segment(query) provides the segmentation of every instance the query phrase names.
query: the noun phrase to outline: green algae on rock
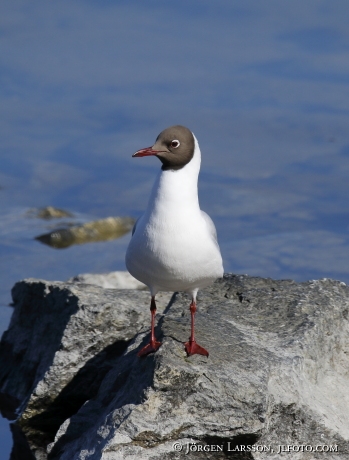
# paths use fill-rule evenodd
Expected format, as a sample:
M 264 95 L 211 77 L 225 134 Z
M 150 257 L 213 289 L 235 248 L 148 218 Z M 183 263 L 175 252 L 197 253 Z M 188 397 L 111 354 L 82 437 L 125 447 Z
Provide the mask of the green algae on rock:
M 57 249 L 63 249 L 75 244 L 83 244 L 93 242 L 113 240 L 122 236 L 130 231 L 135 223 L 135 219 L 128 217 L 110 217 L 103 219 L 89 222 L 82 225 L 73 226 L 69 228 L 62 228 L 56 229 L 51 232 L 37 236 L 35 239 L 45 244 Z

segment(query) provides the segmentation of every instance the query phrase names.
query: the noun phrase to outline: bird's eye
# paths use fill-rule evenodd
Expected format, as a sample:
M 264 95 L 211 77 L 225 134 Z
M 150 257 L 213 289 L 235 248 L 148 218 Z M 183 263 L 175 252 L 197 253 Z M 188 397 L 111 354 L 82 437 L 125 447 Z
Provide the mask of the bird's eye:
M 172 148 L 178 148 L 180 146 L 180 142 L 177 140 L 172 140 L 170 145 L 171 145 Z

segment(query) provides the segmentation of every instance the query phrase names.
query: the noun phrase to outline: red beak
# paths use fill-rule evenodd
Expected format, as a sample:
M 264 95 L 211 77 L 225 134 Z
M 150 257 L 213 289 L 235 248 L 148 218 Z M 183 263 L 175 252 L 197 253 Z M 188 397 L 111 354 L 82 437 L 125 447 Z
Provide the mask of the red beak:
M 160 152 L 158 151 L 152 150 L 152 147 L 148 147 L 139 150 L 131 156 L 134 157 L 142 157 L 147 156 L 156 155 Z

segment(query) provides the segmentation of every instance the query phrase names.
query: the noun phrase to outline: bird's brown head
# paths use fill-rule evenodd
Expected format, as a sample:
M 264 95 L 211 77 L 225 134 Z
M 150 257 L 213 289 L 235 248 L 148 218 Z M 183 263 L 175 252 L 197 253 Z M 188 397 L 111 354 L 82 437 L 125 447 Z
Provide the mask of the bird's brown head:
M 157 138 L 155 144 L 151 147 L 143 148 L 131 156 L 135 157 L 152 156 L 157 156 L 162 163 L 162 169 L 167 170 L 171 169 L 176 170 L 180 169 L 186 165 L 193 158 L 195 146 L 194 136 L 188 128 L 180 125 L 176 125 L 168 128 L 161 132 Z

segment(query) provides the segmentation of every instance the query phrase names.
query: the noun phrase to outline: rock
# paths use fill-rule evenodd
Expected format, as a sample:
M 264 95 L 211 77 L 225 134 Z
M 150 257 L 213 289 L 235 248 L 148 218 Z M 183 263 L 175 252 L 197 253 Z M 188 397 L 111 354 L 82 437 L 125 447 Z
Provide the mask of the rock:
M 63 249 L 75 244 L 83 244 L 92 242 L 107 241 L 118 238 L 126 234 L 134 227 L 135 219 L 128 217 L 109 217 L 104 219 L 88 222 L 84 224 L 71 226 L 67 228 L 58 228 L 48 233 L 37 236 L 35 239 L 56 249 Z
M 10 456 L 10 460 L 38 460 L 39 458 L 38 456 L 34 456 L 32 451 L 28 443 L 28 441 L 25 435 L 17 424 L 11 424 L 10 427 L 12 433 L 13 441 L 13 447 Z M 43 459 L 48 458 L 43 450 L 41 458 Z
M 141 291 L 111 290 L 84 284 L 54 283 L 32 280 L 17 283 L 13 291 L 15 310 L 9 329 L 3 336 L 0 347 L 0 391 L 8 413 L 16 408 L 20 416 L 15 424 L 22 429 L 36 459 L 60 460 L 170 459 L 180 458 L 197 459 L 241 458 L 250 459 L 279 459 L 278 445 L 298 446 L 298 451 L 286 454 L 293 459 L 349 459 L 349 334 L 349 288 L 343 283 L 326 279 L 304 283 L 229 275 L 199 293 L 197 320 L 197 341 L 210 351 L 209 358 L 197 355 L 187 358 L 183 346 L 189 335 L 189 300 L 185 294 L 164 294 L 159 299 L 157 335 L 164 342 L 158 353 L 137 359 L 137 352 L 149 338 L 149 293 Z M 317 446 L 331 446 L 339 452 L 301 452 Z M 182 452 L 173 450 L 174 443 L 182 446 Z
M 64 210 L 50 206 L 46 206 L 48 207 L 38 208 L 33 208 L 29 209 L 26 213 L 28 217 L 34 217 L 43 219 L 47 220 L 66 217 L 74 217 L 74 214 Z
M 150 301 L 148 292 L 123 290 L 118 292 L 86 284 L 50 283 L 38 280 L 27 280 L 16 284 L 12 291 L 15 310 L 8 330 L 4 333 L 0 346 L 0 400 L 3 414 L 12 420 L 15 416 L 14 411 L 21 412 L 19 423 L 26 433 L 35 450 L 53 439 L 54 434 L 67 417 L 67 411 L 72 415 L 88 399 L 97 392 L 100 382 L 111 367 L 113 362 L 125 349 L 128 343 L 150 319 L 149 307 Z M 166 293 L 159 298 L 159 313 L 167 305 L 171 295 Z
M 133 277 L 129 272 L 123 271 L 115 271 L 110 273 L 100 274 L 91 274 L 87 273 L 78 275 L 69 279 L 67 282 L 76 283 L 82 283 L 95 285 L 103 288 L 114 289 L 148 289 L 145 285 Z

